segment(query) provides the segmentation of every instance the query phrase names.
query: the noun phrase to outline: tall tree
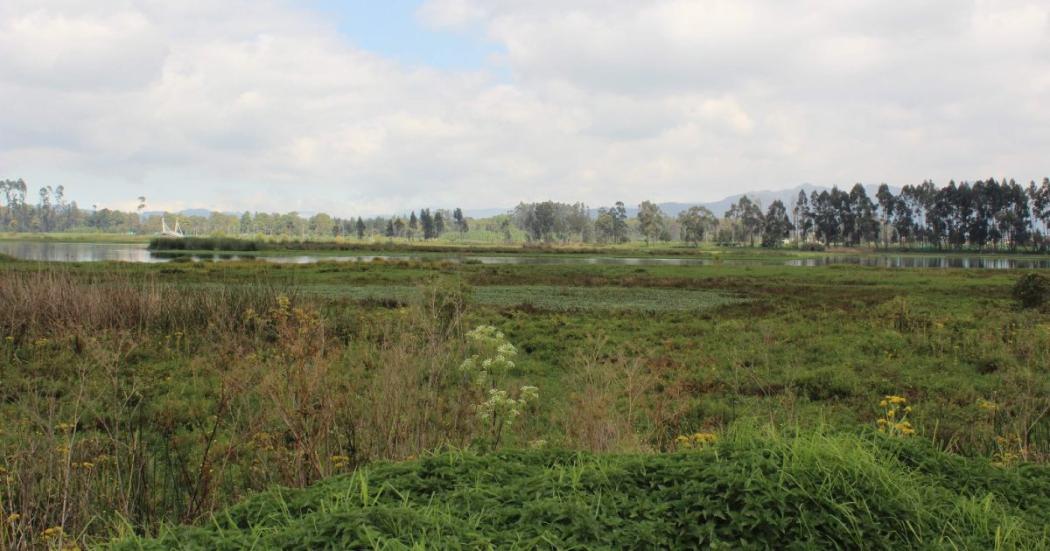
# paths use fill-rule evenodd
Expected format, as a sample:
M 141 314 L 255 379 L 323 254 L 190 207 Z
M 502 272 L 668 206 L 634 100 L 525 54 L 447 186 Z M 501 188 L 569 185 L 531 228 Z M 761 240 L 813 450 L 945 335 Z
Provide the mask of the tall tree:
M 782 243 L 784 239 L 788 238 L 794 228 L 789 218 L 783 202 L 779 200 L 775 200 L 771 204 L 764 218 L 762 241 L 762 247 L 779 247 Z
M 880 228 L 880 234 L 885 249 L 889 247 L 890 237 L 892 227 L 891 224 L 894 214 L 895 197 L 886 183 L 882 183 L 879 187 L 876 193 L 876 198 L 879 206 Z
M 445 225 L 445 218 L 442 211 L 438 210 L 434 216 L 434 223 L 435 237 L 438 237 L 445 233 L 446 228 Z
M 796 231 L 796 242 L 800 244 L 804 243 L 813 227 L 812 214 L 810 210 L 809 201 L 804 190 L 800 190 L 793 206 L 794 224 Z
M 869 198 L 863 185 L 858 182 L 851 190 L 849 197 L 849 220 L 851 224 L 850 241 L 852 245 L 874 242 L 878 232 L 878 222 L 876 216 L 876 208 Z
M 704 240 L 706 233 L 717 225 L 717 219 L 711 211 L 705 207 L 699 206 L 694 206 L 680 213 L 677 220 L 680 227 L 680 231 L 682 240 L 687 243 L 695 246 Z
M 419 223 L 415 211 L 411 211 L 408 223 L 408 238 L 413 239 L 417 233 L 419 229 Z
M 760 207 L 751 200 L 748 196 L 744 195 L 734 204 L 730 208 L 726 213 L 725 218 L 731 221 L 735 222 L 735 226 L 739 226 L 745 239 L 747 239 L 750 245 L 754 246 L 755 237 L 761 234 L 763 221 L 763 215 Z
M 424 239 L 427 240 L 437 237 L 435 224 L 435 220 L 429 209 L 420 209 L 419 219 L 423 234 Z
M 465 233 L 469 231 L 468 223 L 461 209 L 457 207 L 453 212 L 454 225 L 457 230 L 461 233 Z
M 639 206 L 637 217 L 639 221 L 639 228 L 641 233 L 645 239 L 647 245 L 659 238 L 665 227 L 664 216 L 660 208 L 655 204 L 649 201 L 644 201 Z
M 612 208 L 600 208 L 595 223 L 595 230 L 598 235 L 599 241 L 610 243 L 624 243 L 628 241 L 628 230 L 626 209 L 624 203 L 619 201 Z

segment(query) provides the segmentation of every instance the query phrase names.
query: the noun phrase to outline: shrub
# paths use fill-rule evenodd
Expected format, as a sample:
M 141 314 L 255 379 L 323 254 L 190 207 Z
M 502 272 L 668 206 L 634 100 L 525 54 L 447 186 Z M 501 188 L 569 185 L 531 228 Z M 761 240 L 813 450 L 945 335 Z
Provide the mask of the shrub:
M 1050 296 L 1050 279 L 1040 274 L 1032 273 L 1028 273 L 1021 277 L 1014 286 L 1012 292 L 1014 299 L 1018 301 L 1021 306 L 1025 308 L 1041 308 L 1047 301 Z
M 470 286 L 460 278 L 441 278 L 420 287 L 419 299 L 416 305 L 418 309 L 423 327 L 427 332 L 432 332 L 432 338 L 445 339 L 463 334 L 462 319 L 471 298 L 472 290 Z

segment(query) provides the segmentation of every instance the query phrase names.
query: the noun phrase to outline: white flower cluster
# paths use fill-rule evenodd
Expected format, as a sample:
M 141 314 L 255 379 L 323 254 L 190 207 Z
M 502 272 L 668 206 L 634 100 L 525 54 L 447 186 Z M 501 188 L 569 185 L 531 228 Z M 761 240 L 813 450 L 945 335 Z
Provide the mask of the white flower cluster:
M 538 389 L 533 386 L 522 386 L 519 392 L 519 397 L 515 399 L 510 397 L 507 391 L 496 389 L 490 389 L 488 399 L 477 406 L 478 417 L 483 421 L 500 420 L 506 428 L 511 426 L 516 418 L 520 416 L 528 402 L 538 400 Z
M 505 335 L 492 326 L 480 326 L 466 335 L 476 349 L 482 351 L 467 359 L 461 364 L 460 369 L 475 385 L 482 388 L 490 386 L 492 382 L 515 367 L 513 360 L 517 354 L 517 349 L 507 341 Z

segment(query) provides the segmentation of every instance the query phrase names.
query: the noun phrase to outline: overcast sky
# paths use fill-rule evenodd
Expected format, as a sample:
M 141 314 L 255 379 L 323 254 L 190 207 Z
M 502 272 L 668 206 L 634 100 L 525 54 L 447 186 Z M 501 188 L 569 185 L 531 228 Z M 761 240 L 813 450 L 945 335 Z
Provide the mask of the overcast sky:
M 24 178 L 31 186 L 62 185 L 83 205 L 131 208 L 137 195 L 147 195 L 151 208 L 209 207 L 224 210 L 325 211 L 342 215 L 391 213 L 424 206 L 503 207 L 525 200 L 582 200 L 597 207 L 617 200 L 702 201 L 750 190 L 785 188 L 799 184 L 910 183 L 1007 176 L 1026 181 L 1050 174 L 1050 3 L 1046 0 L 430 0 L 143 0 L 1 0 L 0 5 L 0 178 Z

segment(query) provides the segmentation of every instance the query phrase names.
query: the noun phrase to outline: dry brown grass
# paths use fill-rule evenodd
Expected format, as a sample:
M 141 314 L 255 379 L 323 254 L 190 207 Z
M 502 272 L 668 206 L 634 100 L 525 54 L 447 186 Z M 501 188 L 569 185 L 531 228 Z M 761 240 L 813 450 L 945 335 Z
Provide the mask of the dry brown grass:
M 145 278 L 88 282 L 57 271 L 37 274 L 0 273 L 0 330 L 4 367 L 4 422 L 0 430 L 0 547 L 17 548 L 85 542 L 129 524 L 147 532 L 168 521 L 189 522 L 272 485 L 299 487 L 377 459 L 403 459 L 439 448 L 468 446 L 476 435 L 476 419 L 456 368 L 463 357 L 462 331 L 467 292 L 459 283 L 427 289 L 420 302 L 388 318 L 357 317 L 350 338 L 330 339 L 333 324 L 346 331 L 346 320 L 327 320 L 318 304 L 269 289 L 237 291 L 221 288 L 186 291 Z M 48 528 L 63 528 L 47 542 L 40 537 Z

